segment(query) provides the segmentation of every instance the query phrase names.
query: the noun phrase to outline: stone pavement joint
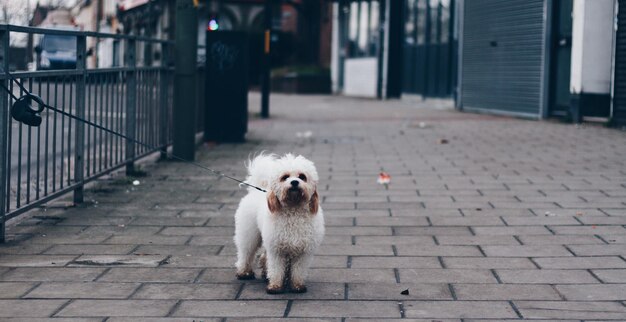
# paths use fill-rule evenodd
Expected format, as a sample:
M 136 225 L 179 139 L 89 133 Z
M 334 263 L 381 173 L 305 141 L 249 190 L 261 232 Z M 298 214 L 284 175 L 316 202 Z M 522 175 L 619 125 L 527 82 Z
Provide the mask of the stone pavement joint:
M 327 235 L 310 269 L 307 294 L 266 295 L 262 281 L 239 281 L 235 279 L 234 212 L 245 190 L 182 162 L 143 163 L 147 176 L 135 187 L 117 174 L 97 180 L 96 189 L 87 190 L 85 199 L 94 201 L 71 208 L 57 207 L 68 200 L 53 201 L 47 209 L 33 211 L 8 223 L 9 243 L 0 246 L 0 320 L 129 321 L 277 321 L 284 318 L 303 322 L 425 321 L 507 321 L 530 319 L 535 321 L 626 320 L 626 149 L 626 133 L 597 126 L 576 126 L 544 121 L 539 122 L 451 111 L 449 100 L 382 101 L 326 96 L 272 95 L 272 119 L 256 119 L 259 94 L 250 94 L 251 115 L 246 143 L 201 146 L 196 160 L 238 178 L 245 178 L 244 162 L 254 152 L 301 153 L 315 162 L 320 176 L 319 192 L 326 215 Z M 375 181 L 382 170 L 392 176 L 389 186 L 378 185 Z M 307 130 L 313 134 L 306 138 L 296 134 Z

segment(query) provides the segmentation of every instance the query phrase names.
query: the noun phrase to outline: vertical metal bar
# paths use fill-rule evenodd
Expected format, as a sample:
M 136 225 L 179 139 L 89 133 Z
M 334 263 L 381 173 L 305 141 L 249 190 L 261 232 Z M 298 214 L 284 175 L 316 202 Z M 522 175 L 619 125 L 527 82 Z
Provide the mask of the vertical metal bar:
M 125 113 L 126 119 L 126 130 L 125 132 L 127 137 L 134 139 L 136 134 L 136 97 L 137 93 L 136 82 L 136 44 L 135 39 L 130 38 L 126 40 L 125 61 L 126 66 L 132 68 L 127 72 L 126 89 L 126 109 Z M 126 140 L 125 154 L 126 158 L 126 172 L 128 176 L 134 173 L 135 144 L 131 140 Z
M 65 149 L 65 141 L 63 136 L 65 132 L 65 117 L 61 115 L 61 136 L 60 145 L 61 143 L 60 159 L 61 163 L 60 168 L 60 179 L 59 181 L 60 185 L 60 189 L 63 189 L 64 185 L 64 171 L 65 165 L 64 167 Z M 66 98 L 66 83 L 67 77 L 63 75 L 62 80 L 62 103 L 60 108 L 65 112 Z
M 40 174 L 41 170 L 41 131 L 42 127 L 40 126 L 38 127 L 37 128 L 37 145 L 36 176 L 37 188 L 36 193 L 36 197 L 38 200 L 40 196 L 41 186 L 41 178 Z M 38 83 L 38 93 L 42 93 L 42 82 L 41 79 Z
M 106 121 L 108 129 L 112 129 L 112 107 L 110 106 L 114 103 L 114 98 L 112 88 L 112 73 L 107 73 L 107 91 L 106 102 L 107 100 L 106 107 Z M 113 163 L 112 160 L 112 138 L 110 133 L 106 133 L 106 140 L 105 151 L 108 151 L 108 153 L 105 152 L 107 157 L 105 164 L 105 168 L 111 167 Z
M 46 111 L 45 124 L 46 125 L 44 133 L 44 164 L 44 196 L 48 196 L 48 175 L 49 161 L 48 163 L 49 153 L 49 111 Z M 50 80 L 46 80 L 46 96 L 45 101 L 50 103 Z
M 71 154 L 72 148 L 71 150 L 72 130 L 72 118 L 68 118 L 68 125 L 67 148 L 68 146 L 67 153 L 68 151 L 67 160 L 68 160 L 67 165 L 67 186 L 71 185 Z M 74 86 L 72 83 L 77 79 L 74 75 L 70 79 L 70 90 L 68 104 L 69 102 L 68 113 L 72 114 L 73 90 Z
M 442 96 L 440 92 L 440 79 L 442 74 L 440 69 L 441 67 L 440 59 L 441 54 L 442 32 L 442 10 L 443 6 L 440 0 L 437 5 L 437 9 L 436 13 L 437 17 L 436 26 L 436 54 L 434 55 L 435 59 L 435 69 L 436 71 L 433 76 L 435 80 L 434 83 L 435 86 L 434 89 L 435 96 Z
M 32 131 L 31 126 L 27 127 L 27 161 L 26 168 L 27 166 L 26 183 L 26 203 L 27 205 L 30 201 L 31 175 L 31 149 L 32 135 Z M 20 96 L 25 95 L 24 91 L 20 88 Z M 18 81 L 22 84 L 23 84 L 23 78 Z
M 9 125 L 10 123 L 9 117 L 8 94 L 6 91 L 1 91 L 0 94 L 0 243 L 4 243 L 6 239 L 5 234 L 5 215 L 7 207 L 5 196 L 8 192 L 7 185 L 7 174 L 9 170 L 7 167 L 7 159 L 10 155 L 7 153 L 8 143 L 7 137 L 10 129 Z M 9 69 L 9 32 L 5 27 L 0 30 L 0 65 L 5 72 L 0 81 L 5 88 L 9 88 L 9 82 L 6 73 Z
M 99 115 L 100 115 L 98 124 L 106 127 L 105 115 L 104 110 L 105 112 L 105 102 L 104 97 L 106 94 L 106 74 L 100 74 L 100 80 L 99 85 L 101 88 L 100 92 Z M 99 141 L 97 142 L 99 150 L 98 171 L 100 173 L 103 169 L 103 161 L 104 157 L 103 152 L 103 146 L 105 143 L 105 134 L 103 130 L 99 130 Z
M 53 123 L 52 146 L 52 192 L 56 191 L 56 173 L 57 167 L 56 169 L 57 150 L 56 152 L 57 144 L 57 113 L 53 112 L 52 114 L 53 118 Z M 54 87 L 55 92 L 54 95 L 54 101 L 57 107 L 59 106 L 58 97 L 58 82 L 61 77 L 57 77 L 53 78 L 55 82 Z M 65 104 L 61 103 L 60 105 L 62 106 Z M 30 167 L 30 160 L 29 165 Z M 30 141 L 29 144 L 30 147 Z
M 86 130 L 86 146 L 85 150 L 86 152 L 85 157 L 87 176 L 90 176 L 91 166 L 90 168 L 91 160 L 91 149 L 90 145 L 91 139 L 91 127 L 87 125 Z M 88 121 L 94 121 L 91 119 L 92 111 L 91 113 L 92 91 L 93 85 L 88 85 L 85 80 L 85 89 L 84 87 L 86 97 L 85 108 L 84 112 Z M 86 78 L 87 76 L 92 84 L 96 78 L 92 75 L 89 76 L 85 75 Z
M 82 203 L 84 199 L 84 156 L 85 138 L 84 133 L 85 127 L 83 122 L 76 121 L 75 124 L 75 154 L 74 181 L 80 185 L 74 190 L 74 203 Z M 77 36 L 77 70 L 82 71 L 80 75 L 77 76 L 76 91 L 76 116 L 79 118 L 84 118 L 86 105 L 85 103 L 86 71 L 86 36 Z

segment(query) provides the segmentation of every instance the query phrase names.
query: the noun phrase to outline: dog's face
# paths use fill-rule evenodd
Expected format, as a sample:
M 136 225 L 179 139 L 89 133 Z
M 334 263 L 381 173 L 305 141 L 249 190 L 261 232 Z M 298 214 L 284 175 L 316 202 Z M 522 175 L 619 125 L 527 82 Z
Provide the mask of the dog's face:
M 294 157 L 293 155 L 288 154 L 277 160 L 275 169 L 268 193 L 268 206 L 271 213 L 280 213 L 285 209 L 306 209 L 312 214 L 316 214 L 318 209 L 319 204 L 318 195 L 316 190 L 318 179 L 318 175 L 313 162 L 301 156 Z

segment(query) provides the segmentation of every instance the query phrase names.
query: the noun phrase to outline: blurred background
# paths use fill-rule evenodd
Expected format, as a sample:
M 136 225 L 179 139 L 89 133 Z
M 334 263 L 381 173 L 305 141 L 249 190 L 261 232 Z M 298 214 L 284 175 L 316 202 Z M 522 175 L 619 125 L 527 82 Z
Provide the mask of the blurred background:
M 268 7 L 264 0 L 194 0 L 197 12 L 198 64 L 204 64 L 206 31 L 245 31 L 249 36 L 249 61 L 262 62 L 266 9 L 271 7 L 271 91 L 334 94 L 384 99 L 415 95 L 422 97 L 453 98 L 458 109 L 535 118 L 555 118 L 578 122 L 584 119 L 622 125 L 626 124 L 626 101 L 622 102 L 626 87 L 622 81 L 626 68 L 621 60 L 625 35 L 620 26 L 619 0 L 531 0 L 525 1 L 463 0 L 272 0 Z M 38 0 L 18 1 L 2 0 L 1 22 L 17 25 L 135 35 L 174 40 L 176 0 Z M 53 53 L 61 47 L 74 48 L 68 37 L 19 34 L 11 37 L 11 70 L 73 68 L 73 62 Z M 124 52 L 118 40 L 93 37 L 88 39 L 89 58 L 87 62 L 89 68 L 103 68 L 121 65 Z M 141 64 L 149 65 L 160 59 L 159 48 L 148 45 L 139 47 Z M 249 81 L 253 89 L 260 84 L 263 64 L 251 63 L 249 67 Z M 47 52 L 42 65 L 41 52 Z

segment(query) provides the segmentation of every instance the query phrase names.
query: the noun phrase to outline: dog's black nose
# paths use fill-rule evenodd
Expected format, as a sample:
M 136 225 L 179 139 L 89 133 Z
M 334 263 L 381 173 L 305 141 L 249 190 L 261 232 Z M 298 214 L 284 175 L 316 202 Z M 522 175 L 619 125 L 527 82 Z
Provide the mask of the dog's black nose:
M 291 184 L 293 187 L 297 187 L 299 185 L 299 181 L 295 180 L 293 180 L 292 182 L 291 180 Z

